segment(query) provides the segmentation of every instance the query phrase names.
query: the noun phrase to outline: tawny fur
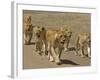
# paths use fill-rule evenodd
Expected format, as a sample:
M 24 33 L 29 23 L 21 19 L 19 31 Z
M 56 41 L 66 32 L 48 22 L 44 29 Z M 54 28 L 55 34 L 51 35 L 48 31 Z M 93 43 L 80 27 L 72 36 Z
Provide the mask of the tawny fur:
M 33 34 L 33 26 L 31 20 L 31 16 L 26 16 L 24 22 L 24 44 L 30 44 L 31 42 L 31 41 Z
M 65 33 L 63 31 L 57 30 L 48 30 L 46 35 L 48 46 L 48 51 L 49 59 L 50 61 L 54 61 L 57 63 L 55 64 L 60 64 L 61 63 L 60 59 L 63 48 L 64 50 L 64 45 L 66 37 Z
M 91 45 L 90 47 L 91 42 L 90 35 L 89 33 L 83 32 L 84 33 L 80 33 L 77 38 L 76 45 L 76 51 L 75 55 L 81 55 L 81 57 L 84 57 L 84 53 L 85 55 L 84 51 L 86 48 L 88 57 L 91 57 L 91 52 L 90 51 Z M 80 54 L 77 52 L 80 51 Z

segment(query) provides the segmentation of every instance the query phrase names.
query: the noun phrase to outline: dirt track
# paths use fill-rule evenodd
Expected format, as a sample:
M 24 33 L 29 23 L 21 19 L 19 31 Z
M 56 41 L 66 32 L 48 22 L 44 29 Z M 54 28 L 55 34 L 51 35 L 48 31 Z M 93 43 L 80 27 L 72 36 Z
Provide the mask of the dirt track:
M 24 50 L 23 57 L 23 68 L 26 69 L 42 68 L 46 68 L 63 67 L 68 67 L 85 66 L 90 66 L 91 62 L 91 59 L 87 58 L 88 57 L 82 58 L 79 56 L 75 56 L 75 51 L 74 46 L 75 48 L 75 43 L 77 36 L 78 33 L 83 32 L 90 32 L 90 14 L 84 13 L 64 13 L 48 12 L 38 12 L 34 11 L 36 12 L 30 11 L 24 11 L 24 18 L 25 16 L 30 14 L 32 17 L 32 24 L 34 25 L 38 25 L 43 26 L 47 29 L 51 28 L 54 29 L 61 27 L 66 26 L 66 25 L 71 28 L 72 32 L 73 32 L 69 47 L 69 51 L 65 52 L 62 53 L 61 60 L 62 64 L 61 65 L 57 65 L 53 62 L 49 62 L 48 58 L 45 56 L 44 55 L 44 54 L 41 56 L 35 52 L 35 45 L 33 44 L 29 45 L 25 45 L 23 46 Z M 32 41 L 33 43 L 34 37 L 33 35 Z

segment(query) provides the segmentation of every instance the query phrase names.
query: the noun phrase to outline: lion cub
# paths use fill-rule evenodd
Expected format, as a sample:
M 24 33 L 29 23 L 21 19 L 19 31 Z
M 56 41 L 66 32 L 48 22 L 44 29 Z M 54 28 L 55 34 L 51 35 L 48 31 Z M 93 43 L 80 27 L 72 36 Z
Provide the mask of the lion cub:
M 48 52 L 49 60 L 51 61 L 55 61 L 57 65 L 58 63 L 58 65 L 61 64 L 60 58 L 61 56 L 62 51 L 64 48 L 64 44 L 66 39 L 66 35 L 64 31 L 56 30 L 47 30 L 46 39 L 47 37 L 48 48 Z
M 32 38 L 33 30 L 33 26 L 31 20 L 31 16 L 26 16 L 24 22 L 24 44 L 30 44 Z
M 81 57 L 84 57 L 84 51 L 87 50 L 87 53 L 88 57 L 91 57 L 90 46 L 91 48 L 91 43 L 90 34 L 88 33 L 80 33 L 78 36 L 76 44 L 76 51 L 75 55 L 79 55 L 78 50 L 80 50 L 80 53 Z
M 68 51 L 69 44 L 71 36 L 72 36 L 72 32 L 70 28 L 68 27 L 61 27 L 61 31 L 64 31 L 66 35 L 66 40 L 64 46 L 64 51 Z
M 46 33 L 46 29 L 45 28 L 41 26 L 38 26 L 34 28 L 35 37 L 36 41 L 36 51 L 38 51 L 41 56 L 42 50 L 44 48 L 45 55 L 47 55 L 47 46 Z

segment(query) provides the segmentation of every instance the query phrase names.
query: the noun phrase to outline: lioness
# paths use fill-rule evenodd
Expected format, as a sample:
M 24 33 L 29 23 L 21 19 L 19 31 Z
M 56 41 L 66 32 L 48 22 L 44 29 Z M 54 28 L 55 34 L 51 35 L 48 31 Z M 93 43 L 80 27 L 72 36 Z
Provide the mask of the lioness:
M 61 31 L 64 31 L 66 35 L 66 40 L 64 46 L 64 51 L 68 51 L 69 44 L 71 36 L 72 36 L 72 32 L 70 28 L 66 27 L 61 27 Z
M 45 28 L 41 26 L 38 26 L 34 28 L 35 37 L 36 41 L 36 51 L 38 51 L 41 56 L 42 50 L 44 47 L 45 55 L 47 55 L 47 47 L 46 34 L 46 29 Z
M 32 38 L 33 30 L 33 26 L 31 20 L 31 16 L 26 16 L 24 20 L 24 44 L 30 44 Z
M 66 36 L 64 32 L 59 30 L 48 30 L 46 35 L 48 46 L 48 52 L 49 60 L 51 61 L 55 61 L 57 65 L 58 63 L 58 65 L 61 64 L 60 58 L 61 56 L 62 50 L 64 49 L 64 45 L 66 38 Z
M 78 36 L 76 46 L 76 51 L 75 55 L 79 55 L 78 52 L 78 50 L 82 51 L 80 53 L 81 57 L 84 57 L 84 50 L 87 50 L 88 54 L 87 52 L 88 57 L 92 57 L 91 56 L 90 48 L 91 44 L 90 34 L 88 33 L 80 33 Z

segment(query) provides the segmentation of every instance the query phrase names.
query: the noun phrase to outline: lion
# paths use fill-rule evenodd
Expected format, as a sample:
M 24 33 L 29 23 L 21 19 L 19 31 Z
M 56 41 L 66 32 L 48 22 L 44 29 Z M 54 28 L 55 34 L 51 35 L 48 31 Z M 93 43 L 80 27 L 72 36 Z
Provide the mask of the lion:
M 33 34 L 33 26 L 31 20 L 31 16 L 26 16 L 24 20 L 24 44 L 30 44 L 31 42 L 31 41 Z
M 90 50 L 91 52 L 90 46 L 91 48 L 91 44 L 90 33 L 84 32 L 83 32 L 79 34 L 77 39 L 76 46 L 76 51 L 75 55 L 79 55 L 78 51 L 79 49 L 81 57 L 84 57 L 85 53 L 84 53 L 86 49 L 87 53 L 87 55 L 90 59 L 91 55 L 91 54 Z
M 60 59 L 62 51 L 64 49 L 64 45 L 66 38 L 66 36 L 64 32 L 59 30 L 47 30 L 46 39 L 47 37 L 48 49 L 48 53 L 49 61 L 53 62 L 53 60 L 56 64 L 60 65 L 58 64 L 62 64 L 61 63 Z
M 70 28 L 68 27 L 62 27 L 60 28 L 62 32 L 63 31 L 64 31 L 66 35 L 66 40 L 64 46 L 64 51 L 68 51 L 70 39 L 72 35 L 72 32 Z
M 47 55 L 47 40 L 46 40 L 46 29 L 43 27 L 42 26 L 37 26 L 34 28 L 35 39 L 36 40 L 35 43 L 36 43 L 36 51 L 38 51 L 39 54 L 42 55 L 41 53 L 44 51 L 46 56 Z M 44 49 L 44 50 L 43 49 Z M 42 50 L 43 50 L 43 51 Z

